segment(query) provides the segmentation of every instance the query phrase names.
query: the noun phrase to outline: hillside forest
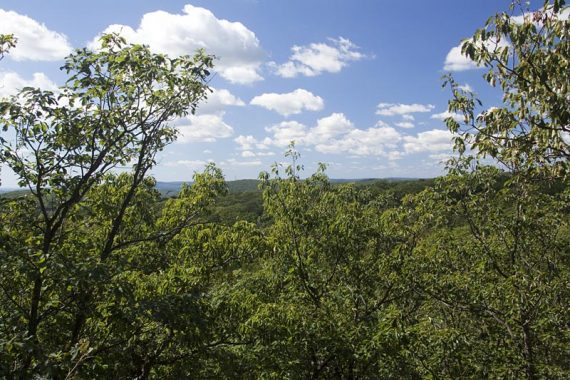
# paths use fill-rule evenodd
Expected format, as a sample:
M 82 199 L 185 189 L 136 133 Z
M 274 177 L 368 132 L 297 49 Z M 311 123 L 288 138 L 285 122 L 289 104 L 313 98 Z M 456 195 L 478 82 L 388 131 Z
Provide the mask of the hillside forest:
M 177 138 L 171 120 L 194 112 L 209 93 L 208 83 L 214 60 L 206 51 L 175 58 L 151 52 L 147 46 L 129 43 L 115 33 L 102 36 L 100 50 L 78 49 L 68 56 L 62 69 L 69 79 L 58 93 L 25 87 L 17 96 L 0 99 L 0 163 L 17 175 L 22 191 L 0 195 L 0 378 L 13 379 L 212 379 L 457 379 L 507 378 L 512 379 L 570 379 L 570 79 L 570 25 L 564 0 L 553 0 L 521 20 L 499 12 L 462 45 L 462 53 L 484 68 L 484 79 L 503 94 L 500 107 L 489 107 L 447 74 L 442 85 L 449 90 L 449 112 L 459 113 L 463 120 L 445 120 L 454 137 L 455 157 L 446 162 L 446 175 L 430 180 L 369 181 L 341 183 L 328 179 L 325 164 L 314 173 L 304 173 L 303 158 L 292 143 L 285 155 L 286 164 L 278 163 L 261 173 L 254 187 L 229 192 L 222 171 L 212 163 L 175 191 L 161 193 L 149 172 L 156 164 L 156 156 Z M 2 35 L 1 58 L 19 43 L 13 35 Z

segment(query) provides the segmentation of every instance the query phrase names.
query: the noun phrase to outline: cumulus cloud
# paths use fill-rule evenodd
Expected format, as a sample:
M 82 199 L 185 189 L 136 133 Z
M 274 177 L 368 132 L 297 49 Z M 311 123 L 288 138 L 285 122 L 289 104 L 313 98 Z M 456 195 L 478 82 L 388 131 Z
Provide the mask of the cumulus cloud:
M 316 126 L 310 131 L 309 140 L 315 143 L 333 138 L 337 136 L 342 135 L 353 130 L 354 126 L 352 122 L 346 118 L 344 114 L 340 113 L 334 113 L 329 116 L 319 119 Z
M 413 123 L 409 121 L 401 121 L 403 122 L 398 122 L 394 124 L 399 128 L 410 129 L 415 127 Z
M 284 121 L 265 128 L 269 135 L 262 140 L 251 136 L 239 136 L 234 140 L 240 147 L 242 151 L 242 157 L 258 157 L 263 155 L 253 151 L 260 146 L 276 146 L 281 148 L 285 147 L 292 141 L 306 149 L 326 154 L 343 154 L 355 157 L 370 156 L 383 157 L 393 162 L 411 154 L 426 153 L 433 155 L 452 151 L 452 135 L 449 131 L 436 129 L 422 132 L 412 135 L 405 134 L 383 122 L 379 122 L 373 127 L 362 129 L 356 128 L 352 122 L 342 113 L 334 113 L 328 116 L 318 119 L 314 125 L 310 127 L 297 121 Z
M 234 129 L 223 121 L 223 114 L 207 114 L 205 115 L 190 115 L 184 119 L 176 126 L 179 132 L 178 137 L 178 142 L 182 143 L 197 142 L 214 142 L 220 138 L 227 138 L 232 136 Z
M 461 49 L 461 45 L 454 47 L 447 53 L 444 64 L 444 70 L 449 71 L 464 71 L 478 68 L 477 64 L 469 58 L 462 54 Z
M 430 104 L 405 104 L 397 103 L 399 104 L 389 103 L 378 103 L 376 114 L 385 116 L 404 115 L 415 113 L 429 112 L 434 109 L 434 106 Z
M 245 104 L 241 99 L 233 95 L 231 92 L 226 89 L 218 89 L 212 88 L 212 93 L 208 94 L 207 99 L 201 102 L 197 110 L 197 114 L 218 114 L 224 111 L 226 106 L 244 106 Z
M 182 166 L 191 169 L 196 170 L 201 169 L 207 165 L 210 161 L 196 160 L 179 160 L 177 161 L 171 161 L 164 163 L 164 166 L 169 167 L 178 167 Z
M 260 149 L 268 149 L 268 146 L 272 144 L 271 138 L 265 138 L 261 140 L 257 139 L 251 135 L 243 136 L 245 135 L 241 135 L 234 139 L 234 140 L 238 145 L 241 150 L 251 150 L 255 148 Z
M 427 131 L 418 133 L 417 136 L 403 136 L 404 146 L 405 153 L 435 152 L 447 150 L 451 150 L 452 146 L 452 142 L 451 141 L 452 135 L 449 131 L 445 130 L 434 129 L 434 130 Z
M 387 156 L 390 161 L 395 161 L 403 158 L 404 154 L 400 151 L 391 151 L 387 153 Z
M 272 137 L 270 138 L 271 144 L 281 147 L 286 147 L 291 141 L 295 141 L 298 145 L 316 145 L 335 138 L 338 136 L 344 135 L 354 129 L 353 123 L 349 120 L 341 113 L 334 113 L 329 116 L 319 119 L 315 127 L 310 128 L 296 121 L 285 121 L 275 125 L 265 128 L 266 131 L 272 133 Z
M 271 144 L 281 147 L 285 147 L 293 140 L 299 145 L 310 146 L 320 153 L 335 154 L 351 154 L 356 156 L 373 155 L 389 156 L 387 150 L 395 148 L 401 140 L 401 136 L 394 128 L 385 126 L 376 126 L 365 130 L 355 128 L 352 122 L 342 113 L 334 113 L 329 116 L 319 119 L 314 127 L 310 128 L 296 121 L 285 121 L 267 128 L 266 131 L 271 133 Z
M 242 84 L 249 84 L 263 79 L 259 71 L 265 55 L 255 34 L 240 22 L 234 22 L 223 19 L 218 19 L 210 10 L 187 4 L 179 15 L 160 10 L 144 14 L 137 30 L 125 25 L 110 25 L 102 33 L 116 32 L 122 35 L 130 42 L 147 44 L 154 51 L 174 56 L 194 53 L 196 49 L 204 48 L 208 54 L 213 54 L 219 59 L 215 67 L 222 77 L 233 83 Z M 91 42 L 90 46 L 95 49 L 98 45 L 98 37 Z
M 460 114 L 455 112 L 444 111 L 444 112 L 431 115 L 431 119 L 441 120 L 443 121 L 450 117 L 457 122 L 460 122 L 464 120 L 464 116 Z
M 294 92 L 280 94 L 276 93 L 265 93 L 255 97 L 251 100 L 250 104 L 260 106 L 275 111 L 284 116 L 288 116 L 294 114 L 300 114 L 303 110 L 314 111 L 320 111 L 324 106 L 324 102 L 322 98 L 313 94 L 307 90 L 301 89 L 296 89 Z
M 35 87 L 51 91 L 57 91 L 58 89 L 57 85 L 52 81 L 43 73 L 34 73 L 31 79 L 22 78 L 19 74 L 12 72 L 0 72 L 0 97 L 5 97 L 17 94 L 23 87 Z
M 458 90 L 459 89 L 466 92 L 472 92 L 474 91 L 472 87 L 467 83 L 458 86 Z
M 447 53 L 444 64 L 444 71 L 464 71 L 469 70 L 476 69 L 480 67 L 473 61 L 469 58 L 463 54 L 461 48 L 462 44 L 458 44 L 460 45 L 454 47 Z M 484 45 L 489 51 L 493 51 L 496 49 L 504 47 L 509 45 L 506 41 L 502 40 L 497 43 L 489 40 L 484 43 Z
M 447 161 L 453 157 L 453 155 L 449 153 L 437 153 L 433 154 L 430 154 L 429 157 L 430 159 L 438 162 L 443 163 Z
M 541 20 L 534 17 L 536 13 L 532 12 L 527 13 L 516 16 L 511 17 L 511 21 L 517 24 L 521 24 L 525 22 L 529 22 L 534 24 L 538 27 L 542 26 L 543 24 Z M 557 15 L 557 19 L 561 21 L 568 20 L 570 17 L 570 7 L 566 7 L 566 8 L 560 11 Z M 546 11 L 546 16 L 552 17 L 553 13 L 552 7 Z
M 307 127 L 304 125 L 296 121 L 285 121 L 278 124 L 265 128 L 266 131 L 272 133 L 271 142 L 273 144 L 280 147 L 286 147 L 291 141 L 295 141 L 298 144 L 307 144 L 308 142 Z
M 241 156 L 245 158 L 258 157 L 270 156 L 274 156 L 276 154 L 273 152 L 255 152 L 248 150 L 246 150 L 241 152 Z
M 316 145 L 315 149 L 322 153 L 346 153 L 360 156 L 373 155 L 388 156 L 386 149 L 391 148 L 395 148 L 397 144 L 401 139 L 401 135 L 392 127 L 374 127 L 365 130 L 359 129 L 355 129 L 342 136 L 342 138 L 332 139 Z
M 17 61 L 33 60 L 34 61 L 53 61 L 62 59 L 72 52 L 72 47 L 64 34 L 48 29 L 47 26 L 27 16 L 19 14 L 13 11 L 7 11 L 0 9 L 0 34 L 14 34 L 18 41 L 16 47 L 10 50 L 9 57 Z
M 263 164 L 260 160 L 246 161 L 239 161 L 233 158 L 229 159 L 221 162 L 221 166 L 259 166 Z
M 242 100 L 235 96 L 229 91 L 225 89 L 212 89 L 213 91 L 203 103 L 199 106 L 195 115 L 190 115 L 183 119 L 179 120 L 175 123 L 179 133 L 178 138 L 178 142 L 182 143 L 197 142 L 214 142 L 218 139 L 232 137 L 234 129 L 224 121 L 225 112 L 224 110 L 226 106 L 244 106 L 245 104 Z
M 313 43 L 303 46 L 296 45 L 291 48 L 292 54 L 287 62 L 281 65 L 273 64 L 278 75 L 285 78 L 292 78 L 299 75 L 308 76 L 316 76 L 325 72 L 334 73 L 338 73 L 352 61 L 358 61 L 363 59 L 367 56 L 358 51 L 358 47 L 348 39 L 341 37 L 336 39 L 330 38 L 328 42 L 324 43 Z

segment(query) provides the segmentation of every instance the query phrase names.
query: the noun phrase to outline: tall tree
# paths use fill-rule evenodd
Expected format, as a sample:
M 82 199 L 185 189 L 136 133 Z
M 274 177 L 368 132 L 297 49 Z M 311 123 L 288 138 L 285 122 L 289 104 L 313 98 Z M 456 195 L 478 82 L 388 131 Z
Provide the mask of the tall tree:
M 30 191 L 32 197 L 14 201 L 3 209 L 1 252 L 2 262 L 3 308 L 12 303 L 15 313 L 3 312 L 13 324 L 3 325 L 2 343 L 10 354 L 1 361 L 9 364 L 7 371 L 26 377 L 32 372 L 48 370 L 50 361 L 57 361 L 52 344 L 61 346 L 57 352 L 70 352 L 80 346 L 82 333 L 94 295 L 89 280 L 85 283 L 61 270 L 67 265 L 92 279 L 93 271 L 133 243 L 125 235 L 125 225 L 159 151 L 176 138 L 176 131 L 168 122 L 194 111 L 199 101 L 205 98 L 208 88 L 206 84 L 213 58 L 200 51 L 193 57 L 185 56 L 174 58 L 152 53 L 148 47 L 128 44 L 118 35 L 104 35 L 101 40 L 101 50 L 80 49 L 67 58 L 63 68 L 70 76 L 68 81 L 57 93 L 26 87 L 16 96 L 0 102 L 0 126 L 14 138 L 1 140 L 1 161 L 12 169 L 19 179 L 19 184 Z M 109 192 L 108 204 L 113 206 L 97 212 L 93 199 L 96 189 L 108 182 L 121 182 L 117 189 Z M 78 228 L 77 223 L 87 223 L 94 239 L 81 239 L 74 233 Z M 131 165 L 130 175 L 114 179 L 108 175 L 114 168 Z M 83 221 L 91 212 L 105 217 L 96 223 Z M 145 238 L 137 236 L 134 241 L 162 237 L 157 231 Z M 82 272 L 78 269 L 84 264 L 91 269 Z M 69 289 L 61 291 L 64 282 Z
M 425 368 L 422 372 L 426 376 L 458 378 L 504 377 L 513 378 L 567 378 L 570 370 L 567 362 L 569 311 L 570 290 L 568 201 L 558 192 L 552 192 L 547 185 L 513 180 L 492 166 L 471 168 L 468 164 L 437 180 L 435 187 L 409 199 L 401 214 L 402 220 L 395 220 L 395 229 L 411 226 L 422 234 L 406 261 L 406 283 L 423 301 L 415 317 L 413 358 Z
M 16 41 L 17 43 L 16 39 L 13 35 L 9 34 L 0 34 L 0 62 L 4 57 L 6 53 L 8 53 L 11 48 L 15 47 Z M 0 165 L 0 174 L 2 169 Z M 0 135 L 0 142 L 2 138 Z M 1 177 L 0 179 L 0 186 L 1 184 Z
M 402 340 L 396 325 L 401 311 L 395 301 L 402 296 L 397 274 L 399 262 L 395 247 L 398 239 L 386 235 L 386 225 L 377 216 L 387 203 L 380 199 L 372 203 L 370 193 L 352 185 L 336 186 L 330 183 L 322 168 L 307 179 L 301 179 L 297 153 L 291 149 L 288 154 L 293 160 L 292 165 L 282 168 L 276 164 L 271 173 L 261 174 L 265 210 L 273 223 L 266 230 L 265 252 L 256 265 L 245 268 L 236 288 L 225 295 L 233 315 L 243 316 L 238 329 L 242 340 L 249 343 L 234 350 L 248 373 L 260 378 L 367 378 L 388 377 L 397 371 L 405 376 L 413 376 L 414 370 L 407 366 L 407 360 L 400 355 Z
M 453 98 L 449 105 L 449 111 L 460 112 L 464 117 L 464 123 L 459 123 L 450 118 L 446 121 L 450 129 L 460 134 L 456 140 L 461 150 L 466 146 L 477 150 L 479 154 L 497 159 L 510 169 L 529 169 L 547 171 L 554 176 L 566 176 L 569 172 L 570 146 L 570 32 L 569 9 L 563 0 L 547 1 L 540 10 L 530 11 L 517 1 L 512 4 L 510 13 L 500 13 L 489 19 L 484 27 L 463 43 L 462 52 L 477 64 L 488 69 L 484 77 L 491 86 L 499 86 L 503 94 L 503 104 L 484 110 L 480 108 L 481 103 L 473 94 L 460 88 L 450 75 L 446 83 L 452 84 Z
M 451 75 L 444 81 L 451 86 L 453 96 L 448 109 L 463 115 L 463 122 L 447 119 L 448 128 L 457 134 L 455 140 L 459 152 L 490 158 L 493 163 L 508 171 L 502 174 L 496 167 L 485 167 L 469 156 L 451 161 L 449 174 L 438 181 L 434 190 L 428 190 L 414 198 L 402 214 L 406 218 L 401 224 L 416 224 L 425 234 L 410 257 L 409 282 L 425 300 L 418 316 L 418 360 L 432 376 L 463 377 L 567 378 L 570 369 L 567 364 L 569 279 L 568 221 L 568 197 L 570 145 L 569 41 L 570 23 L 564 0 L 545 1 L 541 10 L 530 12 L 518 2 L 514 2 L 509 13 L 498 13 L 462 45 L 462 53 L 487 70 L 484 77 L 492 87 L 498 86 L 503 93 L 503 104 L 483 110 L 481 101 L 458 85 Z

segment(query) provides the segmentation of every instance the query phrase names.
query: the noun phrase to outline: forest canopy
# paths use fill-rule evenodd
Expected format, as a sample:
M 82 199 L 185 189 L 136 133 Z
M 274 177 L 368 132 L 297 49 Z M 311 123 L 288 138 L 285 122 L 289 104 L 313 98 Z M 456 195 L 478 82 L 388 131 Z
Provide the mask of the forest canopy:
M 448 110 L 463 116 L 446 120 L 455 140 L 457 156 L 449 161 L 447 175 L 424 182 L 354 184 L 332 183 L 324 165 L 305 179 L 301 157 L 293 143 L 285 155 L 287 161 L 259 174 L 260 192 L 229 196 L 222 170 L 210 163 L 173 197 L 162 197 L 150 172 L 158 154 L 177 138 L 171 120 L 193 113 L 210 94 L 208 83 L 215 60 L 204 51 L 175 58 L 152 52 L 146 45 L 130 44 L 116 34 L 103 35 L 100 50 L 79 49 L 67 57 L 63 69 L 69 80 L 56 92 L 27 87 L 14 97 L 0 99 L 0 162 L 14 172 L 26 192 L 13 197 L 0 197 L 0 378 L 333 378 L 344 379 L 411 378 L 570 378 L 570 281 L 569 98 L 570 25 L 564 0 L 553 0 L 523 18 L 499 12 L 461 46 L 463 53 L 485 69 L 484 79 L 503 93 L 503 106 L 486 108 L 473 92 L 459 86 L 450 74 L 443 82 L 452 91 Z M 11 36 L 0 37 L 0 58 L 18 42 Z M 234 208 L 237 202 L 247 203 L 244 209 Z

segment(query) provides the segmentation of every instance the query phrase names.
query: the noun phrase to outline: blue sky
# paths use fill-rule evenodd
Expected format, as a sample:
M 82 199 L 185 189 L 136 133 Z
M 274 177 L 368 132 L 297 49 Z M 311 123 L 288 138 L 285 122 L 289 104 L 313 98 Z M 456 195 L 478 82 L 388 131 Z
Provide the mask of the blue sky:
M 458 54 L 457 47 L 462 39 L 468 37 L 494 13 L 508 9 L 509 1 L 485 0 L 392 1 L 370 0 L 245 0 L 171 1 L 166 2 L 133 0 L 96 2 L 21 0 L 0 2 L 0 33 L 14 33 L 20 44 L 0 64 L 0 96 L 10 95 L 20 87 L 30 85 L 52 88 L 63 83 L 66 77 L 58 69 L 71 49 L 95 44 L 98 35 L 105 31 L 120 31 L 132 42 L 149 44 L 153 50 L 172 54 L 191 54 L 198 46 L 219 57 L 211 85 L 216 91 L 195 116 L 175 122 L 180 131 L 179 140 L 164 151 L 153 173 L 159 181 L 187 180 L 210 160 L 222 167 L 227 179 L 254 178 L 274 162 L 282 161 L 287 142 L 295 139 L 307 172 L 313 171 L 319 162 L 327 163 L 329 176 L 336 178 L 405 177 L 433 177 L 443 173 L 442 159 L 451 154 L 450 136 L 442 120 L 450 92 L 441 88 L 441 76 L 450 70 L 459 82 L 474 90 L 489 107 L 500 101 L 500 95 L 482 82 L 483 71 Z M 2 187 L 14 187 L 17 181 L 7 168 L 2 169 Z

